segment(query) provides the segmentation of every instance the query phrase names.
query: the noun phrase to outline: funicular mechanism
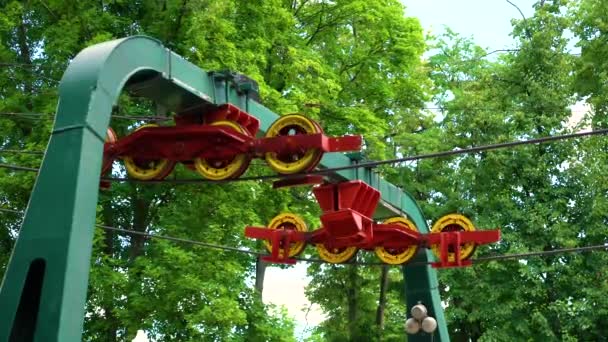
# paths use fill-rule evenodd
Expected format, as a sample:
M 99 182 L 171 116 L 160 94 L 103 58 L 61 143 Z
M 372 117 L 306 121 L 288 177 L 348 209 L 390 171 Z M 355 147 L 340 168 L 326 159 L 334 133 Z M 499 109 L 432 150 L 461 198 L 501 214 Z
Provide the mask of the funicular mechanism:
M 314 187 L 313 192 L 323 212 L 320 218 L 323 227 L 309 232 L 304 221 L 296 215 L 289 213 L 280 214 L 271 221 L 268 227 L 246 227 L 244 235 L 256 239 L 263 239 L 266 247 L 271 254 L 263 259 L 268 262 L 293 264 L 297 260 L 293 258 L 302 252 L 307 244 L 314 244 L 322 260 L 332 263 L 344 263 L 352 259 L 360 249 L 373 251 L 383 263 L 396 265 L 405 264 L 415 256 L 419 248 L 430 248 L 438 259 L 432 266 L 438 268 L 467 266 L 471 264 L 470 258 L 478 245 L 496 242 L 500 239 L 500 230 L 478 231 L 470 220 L 460 214 L 450 214 L 439 219 L 433 226 L 430 234 L 420 234 L 412 221 L 402 217 L 390 218 L 381 223 L 377 223 L 371 218 L 379 201 L 380 195 L 378 191 L 361 180 L 333 184 L 327 184 Z
M 103 173 L 108 172 L 114 160 L 121 158 L 130 177 L 142 180 L 161 180 L 170 174 L 177 163 L 182 163 L 205 178 L 212 180 L 221 180 L 238 178 L 245 172 L 253 158 L 263 158 L 271 169 L 280 174 L 291 174 L 310 171 L 317 166 L 325 152 L 353 151 L 361 148 L 361 136 L 353 135 L 334 138 L 325 135 L 320 125 L 313 120 L 299 114 L 291 114 L 280 117 L 272 124 L 263 138 L 256 138 L 259 128 L 259 120 L 230 103 L 209 109 L 204 112 L 175 116 L 175 126 L 143 125 L 132 133 L 120 139 L 112 129 L 108 129 L 107 138 L 104 147 Z
M 179 134 L 164 127 L 145 127 L 128 143 L 109 130 L 105 145 L 102 140 L 120 93 L 124 89 L 136 96 L 146 98 L 175 114 L 177 127 L 196 125 L 212 125 L 215 121 L 210 119 L 214 112 L 225 110 L 218 116 L 231 123 L 215 124 L 219 138 L 233 141 L 245 135 L 255 145 L 244 150 L 242 141 L 235 158 L 247 149 L 247 156 L 278 160 L 284 173 L 311 168 L 320 151 L 332 151 L 331 143 L 314 142 L 309 149 L 299 143 L 295 146 L 279 144 L 281 148 L 256 151 L 257 138 L 248 136 L 250 131 L 226 104 L 231 104 L 260 119 L 260 130 L 278 132 L 261 139 L 279 136 L 299 141 L 299 135 L 312 136 L 321 133 L 296 134 L 309 127 L 298 119 L 287 121 L 260 103 L 255 93 L 256 87 L 244 77 L 202 70 L 168 49 L 158 41 L 148 37 L 134 36 L 90 46 L 74 57 L 61 80 L 58 106 L 52 134 L 26 212 L 21 229 L 0 288 L 0 341 L 81 341 L 93 239 L 100 170 L 110 171 L 113 160 L 130 158 L 137 168 L 129 166 L 128 171 L 131 177 L 161 179 L 169 168 L 165 161 L 182 163 L 197 170 L 194 164 L 197 158 L 207 160 L 211 166 L 209 173 L 223 179 L 235 178 L 240 169 L 225 168 L 222 164 L 242 166 L 241 162 L 233 162 L 231 153 L 213 155 L 179 152 L 191 146 L 190 127 Z M 407 303 L 426 302 L 439 322 L 438 332 L 430 337 L 436 341 L 449 341 L 434 270 L 428 268 L 408 267 L 403 271 L 412 277 L 405 283 Z M 421 229 L 426 230 L 424 218 L 412 199 L 408 197 L 398 203 L 387 193 L 388 203 L 394 205 L 408 213 Z M 350 159 L 338 153 L 323 159 L 322 166 L 330 168 L 350 165 Z M 171 153 L 150 145 L 156 143 L 152 134 L 166 130 Z M 345 171 L 338 179 L 352 179 L 365 176 Z M 293 230 L 292 219 L 288 218 L 283 222 L 272 223 Z M 142 152 L 142 156 L 127 151 L 149 148 L 153 152 Z M 290 254 L 294 245 L 288 241 L 284 245 Z M 378 183 L 393 188 L 389 182 L 379 179 Z M 317 180 L 307 176 L 308 185 Z M 222 149 L 225 144 L 216 144 L 213 148 Z M 57 192 L 62 194 L 61 201 L 57 201 Z M 284 240 L 280 234 L 275 244 Z M 282 251 L 272 245 L 271 250 Z M 334 150 L 347 149 L 343 146 Z

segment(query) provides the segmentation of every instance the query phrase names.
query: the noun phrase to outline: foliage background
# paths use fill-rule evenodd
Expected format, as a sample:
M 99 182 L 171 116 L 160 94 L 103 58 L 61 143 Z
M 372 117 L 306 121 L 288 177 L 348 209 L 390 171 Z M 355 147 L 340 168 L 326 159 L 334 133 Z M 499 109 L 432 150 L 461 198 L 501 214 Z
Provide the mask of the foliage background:
M 14 1 L 0 1 L 0 109 L 4 112 L 53 113 L 57 100 L 57 83 L 70 60 L 84 47 L 114 38 L 137 34 L 153 35 L 170 48 L 206 70 L 234 69 L 259 81 L 264 104 L 277 113 L 302 112 L 319 121 L 329 134 L 361 133 L 365 136 L 364 158 L 372 160 L 571 132 L 583 128 L 606 128 L 607 5 L 600 0 L 538 1 L 533 17 L 512 22 L 518 49 L 491 57 L 473 41 L 450 31 L 440 36 L 424 36 L 420 23 L 395 0 L 353 0 L 313 1 L 302 0 Z M 283 309 L 264 304 L 255 283 L 257 260 L 244 254 L 220 253 L 199 247 L 125 236 L 99 230 L 95 239 L 84 339 L 88 341 L 130 341 L 141 328 L 154 340 L 207 341 L 295 341 L 294 324 Z M 452 210 L 469 214 L 480 227 L 502 227 L 504 241 L 494 246 L 479 249 L 477 255 L 545 250 L 606 243 L 606 141 L 602 137 L 419 162 L 377 169 L 383 176 L 415 195 L 430 222 Z M 608 313 L 605 253 L 595 252 L 483 265 L 440 272 L 441 289 L 453 341 L 567 340 L 605 340 Z M 207 184 L 184 186 L 118 184 L 100 195 L 98 222 L 111 226 L 226 245 L 260 247 L 241 236 L 244 225 L 267 223 L 276 213 L 289 210 L 303 215 L 311 226 L 317 226 L 318 209 L 305 189 L 274 191 L 265 183 L 247 182 L 219 186 Z M 388 272 L 384 320 L 377 320 L 382 273 L 379 269 L 316 265 L 309 268 L 311 281 L 306 294 L 327 313 L 327 320 L 311 332 L 310 341 L 405 340 L 403 328 L 405 313 L 402 275 L 397 268 Z M 1 148 L 38 151 L 45 149 L 53 120 L 49 117 L 0 117 Z M 24 210 L 35 176 L 1 169 L 0 174 L 0 203 L 4 209 Z M 2 213 L 0 235 L 0 275 L 5 269 L 20 223 L 20 215 Z M 142 116 L 154 112 L 154 105 L 124 94 L 115 112 Z M 583 99 L 592 105 L 592 113 L 577 127 L 568 126 L 571 104 Z M 1 154 L 1 162 L 37 167 L 39 155 Z M 113 120 L 112 124 L 121 137 L 140 123 Z M 566 47 L 573 38 L 581 48 L 581 55 L 571 55 Z M 426 109 L 428 102 L 443 109 L 439 115 Z M 188 170 L 178 169 L 177 177 L 187 177 Z M 252 175 L 268 171 L 255 166 Z

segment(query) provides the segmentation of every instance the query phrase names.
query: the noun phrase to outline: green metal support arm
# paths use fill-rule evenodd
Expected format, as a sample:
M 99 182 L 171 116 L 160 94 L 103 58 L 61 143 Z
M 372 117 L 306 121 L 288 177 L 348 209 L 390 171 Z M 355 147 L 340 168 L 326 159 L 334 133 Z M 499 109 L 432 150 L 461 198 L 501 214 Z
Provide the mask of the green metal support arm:
M 144 36 L 135 36 L 91 46 L 78 54 L 67 69 L 61 81 L 59 92 L 60 96 L 53 132 L 26 213 L 22 226 L 0 289 L 0 341 L 81 341 L 100 173 L 105 132 L 109 124 L 111 111 L 123 89 L 148 98 L 178 113 L 196 112 L 208 106 L 230 102 L 260 119 L 262 132 L 279 116 L 257 102 L 245 92 L 236 90 L 232 83 L 209 74 L 163 47 L 159 41 Z M 380 213 L 408 214 L 422 232 L 428 232 L 428 227 L 420 209 L 409 195 L 379 177 L 369 169 L 361 169 L 339 171 L 332 176 L 343 179 L 361 179 L 380 190 L 382 197 Z M 421 300 L 440 324 L 435 341 L 449 341 L 438 292 L 436 271 L 427 266 L 404 267 L 407 301 L 410 306 Z M 349 157 L 337 154 L 327 154 L 320 164 L 327 168 L 351 165 Z M 410 336 L 409 341 L 430 341 L 429 335 Z M 418 261 L 431 261 L 430 254 L 426 250 L 417 256 Z

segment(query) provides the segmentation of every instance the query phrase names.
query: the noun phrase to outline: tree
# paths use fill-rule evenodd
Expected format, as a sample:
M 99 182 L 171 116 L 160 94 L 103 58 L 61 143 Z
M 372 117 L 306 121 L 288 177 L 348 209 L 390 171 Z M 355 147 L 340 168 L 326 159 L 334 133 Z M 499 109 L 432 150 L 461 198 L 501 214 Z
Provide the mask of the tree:
M 403 17 L 404 10 L 402 5 L 395 1 L 360 1 L 308 2 L 302 1 L 296 7 L 298 23 L 305 31 L 305 45 L 318 52 L 327 69 L 318 75 L 323 75 L 331 71 L 325 78 L 327 83 L 323 88 L 327 92 L 315 98 L 316 90 L 309 87 L 316 84 L 307 77 L 302 79 L 308 86 L 291 90 L 288 97 L 298 96 L 301 102 L 312 102 L 311 115 L 318 115 L 326 131 L 333 134 L 358 133 L 365 137 L 365 156 L 369 159 L 382 159 L 396 156 L 397 150 L 393 137 L 404 132 L 417 130 L 426 117 L 419 109 L 427 98 L 430 84 L 420 57 L 426 48 L 418 19 Z M 312 301 L 318 303 L 329 317 L 317 330 L 328 341 L 367 341 L 376 339 L 379 333 L 377 328 L 369 328 L 376 323 L 381 276 L 374 270 L 352 267 L 310 265 L 309 274 L 312 278 L 307 293 Z M 396 327 L 396 317 L 403 317 L 401 308 L 393 308 L 390 304 L 385 311 L 385 340 L 403 339 L 402 321 Z
M 572 26 L 578 40 L 578 45 L 581 49 L 581 58 L 577 61 L 575 91 L 583 98 L 587 98 L 587 102 L 593 106 L 594 112 L 592 123 L 593 127 L 606 127 L 606 94 L 608 94 L 606 87 L 606 77 L 605 72 L 607 65 L 604 57 L 607 53 L 605 41 L 606 41 L 606 31 L 603 25 L 603 13 L 605 13 L 607 4 L 600 1 L 591 1 L 583 0 L 572 5 L 570 16 L 574 22 Z
M 432 57 L 435 84 L 439 86 L 438 103 L 445 109 L 441 130 L 446 138 L 444 149 L 559 134 L 570 130 L 565 124 L 571 115 L 569 108 L 575 98 L 573 89 L 575 57 L 569 54 L 564 32 L 572 23 L 563 13 L 565 1 L 543 1 L 538 3 L 533 17 L 515 21 L 513 34 L 518 40 L 520 48 L 491 62 L 484 60 L 485 53 L 470 42 L 448 33 L 448 41 L 439 42 L 440 53 Z M 589 158 L 591 152 L 581 146 L 598 144 L 590 140 L 580 144 L 568 142 L 522 147 L 501 152 L 486 152 L 439 161 L 420 162 L 405 172 L 413 176 L 428 175 L 412 185 L 414 193 L 421 193 L 429 200 L 423 207 L 426 212 L 437 213 L 430 218 L 435 219 L 445 211 L 458 211 L 470 214 L 480 227 L 501 227 L 503 237 L 501 243 L 477 251 L 476 256 L 488 253 L 512 253 L 586 245 L 594 240 L 586 238 L 594 232 L 599 223 L 588 225 L 583 222 L 591 219 L 588 192 L 580 180 L 583 173 L 595 181 L 598 169 L 587 168 L 581 158 Z M 553 340 L 574 340 L 579 336 L 592 339 L 602 330 L 604 323 L 585 311 L 592 307 L 601 312 L 606 305 L 605 301 L 581 299 L 594 291 L 598 271 L 591 265 L 604 255 L 591 254 L 526 259 L 519 262 L 481 264 L 472 268 L 441 272 L 442 298 L 448 305 L 446 312 L 453 340 L 509 341 L 514 339 Z
M 247 286 L 251 271 L 252 259 L 241 255 L 222 254 L 224 264 L 218 264 L 214 252 L 190 246 L 178 246 L 136 235 L 126 236 L 112 232 L 99 231 L 95 241 L 85 333 L 84 339 L 107 341 L 133 339 L 138 329 L 145 329 L 149 335 L 160 339 L 175 338 L 182 340 L 217 339 L 254 339 L 289 340 L 293 334 L 293 325 L 283 312 L 262 304 Z M 56 82 L 70 58 L 87 45 L 117 37 L 144 32 L 161 38 L 181 43 L 193 37 L 196 33 L 182 29 L 183 23 L 193 21 L 200 10 L 210 6 L 215 8 L 210 17 L 220 17 L 225 8 L 219 3 L 171 1 L 159 6 L 156 2 L 141 6 L 126 2 L 66 2 L 24 3 L 13 1 L 3 5 L 2 25 L 3 61 L 10 62 L 10 68 L 3 69 L 2 110 L 18 112 L 51 112 L 56 104 Z M 211 187 L 174 189 L 166 186 L 144 186 L 129 184 L 114 184 L 112 191 L 102 194 L 100 201 L 99 223 L 146 233 L 157 233 L 226 244 L 252 245 L 242 237 L 242 228 L 249 223 L 265 223 L 272 215 L 254 207 L 260 204 L 260 198 L 254 198 L 254 187 L 258 195 L 270 189 L 268 185 L 251 186 L 243 184 L 228 188 Z M 3 148 L 44 150 L 53 119 L 50 115 L 45 121 L 19 118 L 2 118 Z M 34 178 L 32 174 L 2 172 L 4 206 L 19 210 L 24 209 Z M 147 115 L 154 110 L 154 104 L 123 96 L 118 107 L 118 112 Z M 20 219 L 17 215 L 3 216 L 2 246 L 12 244 Z M 38 156 L 16 155 L 3 157 L 3 162 L 32 166 L 38 166 Z M 133 123 L 115 122 L 111 123 L 122 136 L 133 127 Z M 161 23 L 177 17 L 176 12 L 184 15 L 169 28 Z M 193 204 L 214 210 L 200 219 L 201 209 Z M 8 249 L 2 249 L 2 271 L 6 264 Z M 286 195 L 273 197 L 278 201 L 285 199 L 284 205 L 291 202 Z M 224 50 L 217 48 L 217 54 L 208 61 L 223 59 L 219 54 Z M 191 214 L 186 215 L 176 203 L 183 205 Z M 237 18 L 231 16 L 229 23 L 235 27 Z M 204 234 L 194 234 L 204 227 Z M 202 34 L 211 36 L 208 30 Z
M 303 1 L 217 1 L 199 0 L 148 2 L 51 1 L 42 2 L 4 2 L 0 19 L 0 58 L 11 65 L 2 68 L 1 109 L 5 111 L 52 113 L 57 101 L 57 82 L 70 59 L 85 47 L 98 42 L 134 34 L 148 34 L 161 40 L 164 44 L 207 70 L 229 69 L 245 73 L 259 81 L 264 104 L 279 113 L 301 111 L 319 120 L 329 133 L 367 132 L 367 155 L 381 157 L 393 151 L 385 147 L 388 127 L 399 127 L 411 111 L 426 99 L 426 79 L 419 58 L 425 47 L 417 20 L 401 18 L 402 8 L 396 0 L 371 3 L 363 1 L 341 1 L 335 4 Z M 140 328 L 156 339 L 198 340 L 202 339 L 271 340 L 291 340 L 294 326 L 283 313 L 262 304 L 259 297 L 251 288 L 255 259 L 244 255 L 214 252 L 206 249 L 109 231 L 96 231 L 84 339 L 110 341 L 132 339 Z M 98 222 L 143 233 L 162 234 L 220 244 L 255 247 L 241 235 L 243 227 L 252 224 L 264 224 L 282 210 L 296 211 L 312 222 L 319 213 L 306 190 L 273 191 L 268 184 L 243 183 L 226 186 L 153 186 L 117 183 L 100 197 Z M 42 120 L 2 117 L 0 127 L 4 137 L 2 148 L 44 150 L 53 121 L 50 115 Z M 35 175 L 3 170 L 1 174 L 3 207 L 18 210 L 25 208 Z M 19 215 L 2 216 L 3 227 L 0 264 L 3 269 L 20 220 Z M 121 114 L 145 115 L 155 111 L 155 104 L 123 94 L 116 109 Z M 40 163 L 37 155 L 2 155 L 3 162 L 36 167 Z M 112 125 L 122 137 L 140 124 L 113 120 Z M 183 178 L 188 171 L 180 168 L 175 173 Z M 254 166 L 252 174 L 264 172 Z M 125 174 L 119 167 L 114 173 Z M 376 311 L 372 300 L 370 312 Z M 342 37 L 335 42 L 332 35 Z
M 6 112 L 53 113 L 57 100 L 57 80 L 78 51 L 94 43 L 134 34 L 149 34 L 206 70 L 229 69 L 245 73 L 259 82 L 264 104 L 277 113 L 301 112 L 318 120 L 329 134 L 359 133 L 365 136 L 364 156 L 368 161 L 569 132 L 570 105 L 577 99 L 589 99 L 594 113 L 580 127 L 604 128 L 606 115 L 604 2 L 590 1 L 538 1 L 534 16 L 512 22 L 518 49 L 495 57 L 453 32 L 426 42 L 417 19 L 404 17 L 403 6 L 396 0 L 366 1 L 246 0 L 89 1 L 49 1 L 39 2 L 4 1 L 0 6 L 0 110 Z M 294 324 L 282 309 L 263 304 L 254 278 L 263 274 L 252 256 L 97 229 L 94 244 L 84 340 L 97 341 L 131 340 L 140 328 L 157 340 L 293 341 Z M 502 227 L 502 243 L 478 249 L 476 255 L 524 252 L 605 243 L 606 145 L 600 137 L 583 141 L 546 144 L 377 168 L 382 175 L 416 196 L 430 222 L 453 210 L 470 215 L 480 228 Z M 605 252 L 481 264 L 467 269 L 440 271 L 441 289 L 452 339 L 498 341 L 526 339 L 547 340 L 602 339 L 607 319 Z M 165 235 L 223 245 L 261 249 L 261 245 L 242 237 L 243 226 L 263 225 L 282 210 L 303 215 L 310 227 L 318 226 L 319 209 L 307 189 L 274 190 L 265 182 L 245 182 L 222 185 L 115 184 L 100 196 L 98 223 L 144 233 Z M 315 330 L 310 340 L 404 340 L 403 278 L 396 268 L 384 276 L 380 269 L 349 266 L 311 265 L 308 297 L 323 308 L 329 318 Z M 1 149 L 44 150 L 51 131 L 53 116 L 0 116 Z M 36 174 L 0 169 L 0 207 L 21 212 L 26 207 Z M 22 218 L 17 213 L 0 214 L 0 275 L 4 270 Z M 115 111 L 120 114 L 147 115 L 156 111 L 156 104 L 123 94 Z M 41 157 L 35 154 L 1 154 L 1 162 L 36 167 Z M 566 30 L 573 30 L 582 48 L 581 58 L 569 54 Z M 121 137 L 143 123 L 112 120 L 112 125 Z M 192 177 L 189 170 L 178 166 L 175 177 Z M 422 110 L 427 101 L 434 101 L 441 111 Z M 266 168 L 253 165 L 250 175 L 265 174 Z M 436 52 L 426 62 L 421 55 L 430 47 Z M 372 255 L 360 253 L 358 261 L 371 261 Z M 123 168 L 115 166 L 115 175 L 124 175 Z M 378 293 L 385 288 L 384 302 Z

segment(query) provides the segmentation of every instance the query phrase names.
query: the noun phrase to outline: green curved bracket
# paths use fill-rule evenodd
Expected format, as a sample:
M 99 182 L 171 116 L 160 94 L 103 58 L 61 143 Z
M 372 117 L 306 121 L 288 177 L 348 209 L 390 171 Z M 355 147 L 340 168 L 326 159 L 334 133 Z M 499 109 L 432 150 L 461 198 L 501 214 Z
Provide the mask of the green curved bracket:
M 262 132 L 279 116 L 234 87 L 229 80 L 206 72 L 163 47 L 159 41 L 147 37 L 137 36 L 112 41 L 89 47 L 78 54 L 67 69 L 60 83 L 60 97 L 53 132 L 33 190 L 23 223 L 0 290 L 0 341 L 80 341 L 84 317 L 103 145 L 112 109 L 121 91 L 126 88 L 133 94 L 146 97 L 177 113 L 204 112 L 205 108 L 229 102 L 241 107 L 260 119 Z M 343 179 L 362 179 L 381 191 L 382 199 L 378 213 L 406 213 L 422 231 L 429 231 L 420 209 L 412 198 L 368 169 L 340 171 L 332 176 Z M 427 266 L 405 267 L 407 301 L 410 306 L 422 300 L 440 324 L 435 341 L 449 341 L 438 294 L 436 272 Z M 342 154 L 327 154 L 322 161 L 322 167 L 334 167 L 348 165 L 352 162 Z M 410 336 L 409 341 L 430 341 L 431 337 L 427 335 Z M 431 260 L 427 251 L 417 256 L 418 260 L 426 261 Z

